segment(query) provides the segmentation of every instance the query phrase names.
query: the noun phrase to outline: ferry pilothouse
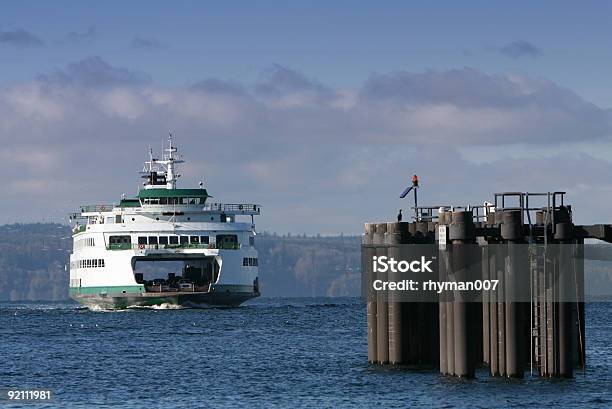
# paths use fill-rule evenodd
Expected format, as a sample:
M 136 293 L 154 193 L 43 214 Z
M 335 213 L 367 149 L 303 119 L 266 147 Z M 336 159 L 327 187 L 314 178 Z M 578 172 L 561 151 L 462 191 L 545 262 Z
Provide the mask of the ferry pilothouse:
M 260 206 L 255 204 L 232 204 L 210 203 L 207 191 L 202 185 L 192 189 L 177 188 L 177 164 L 183 163 L 170 137 L 169 145 L 161 159 L 154 159 L 151 149 L 142 173 L 145 181 L 136 198 L 122 198 L 117 205 L 82 205 L 80 213 L 71 214 L 73 226 L 73 251 L 70 257 L 70 296 L 87 307 L 112 308 L 125 308 L 135 306 L 177 305 L 194 307 L 211 305 L 216 306 L 237 306 L 251 298 L 259 296 L 258 273 L 258 254 L 254 246 L 255 234 L 254 216 L 260 214 Z

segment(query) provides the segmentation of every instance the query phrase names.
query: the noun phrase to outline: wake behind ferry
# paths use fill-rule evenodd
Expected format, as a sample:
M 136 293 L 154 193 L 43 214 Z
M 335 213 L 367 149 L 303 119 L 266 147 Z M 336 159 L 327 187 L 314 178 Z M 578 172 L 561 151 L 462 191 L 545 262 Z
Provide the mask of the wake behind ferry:
M 202 185 L 189 189 L 177 188 L 178 170 L 176 165 L 183 162 L 170 136 L 168 147 L 160 160 L 154 158 L 151 149 L 142 173 L 145 181 L 136 198 L 122 198 L 118 204 L 81 206 L 81 212 L 71 215 L 73 230 L 73 251 L 70 257 L 70 297 L 88 307 L 110 309 L 168 304 L 192 307 L 217 306 L 237 306 L 251 298 L 259 296 L 258 273 L 258 254 L 254 246 L 255 232 L 254 216 L 260 214 L 260 206 L 255 204 L 232 204 L 210 203 L 207 191 Z

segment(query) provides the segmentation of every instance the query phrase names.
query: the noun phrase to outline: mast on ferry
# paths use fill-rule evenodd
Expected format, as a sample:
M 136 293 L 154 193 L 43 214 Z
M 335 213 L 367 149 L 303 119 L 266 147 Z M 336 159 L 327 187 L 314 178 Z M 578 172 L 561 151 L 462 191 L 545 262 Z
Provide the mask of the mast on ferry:
M 145 161 L 145 166 L 143 170 L 143 178 L 148 179 L 144 184 L 145 189 L 159 188 L 163 186 L 167 189 L 175 189 L 177 180 L 180 176 L 176 165 L 184 162 L 178 154 L 178 149 L 172 145 L 172 135 L 170 132 L 168 141 L 169 143 L 168 148 L 166 148 L 161 160 L 153 157 L 153 153 L 151 148 L 149 148 L 149 161 Z

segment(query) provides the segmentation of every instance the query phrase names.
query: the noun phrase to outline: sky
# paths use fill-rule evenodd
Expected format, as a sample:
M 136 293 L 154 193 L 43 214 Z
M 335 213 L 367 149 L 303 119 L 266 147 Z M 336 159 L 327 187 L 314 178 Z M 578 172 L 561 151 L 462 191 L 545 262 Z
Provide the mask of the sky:
M 264 207 L 258 221 L 258 230 L 314 234 L 360 234 L 366 221 L 393 220 L 399 208 L 409 209 L 411 203 L 398 197 L 415 172 L 421 179 L 419 195 L 421 205 L 479 205 L 499 191 L 567 191 L 577 223 L 610 222 L 609 204 L 612 200 L 612 92 L 609 79 L 612 68 L 612 26 L 608 22 L 612 4 L 601 2 L 383 2 L 224 2 L 15 1 L 3 3 L 0 26 L 0 158 L 4 175 L 0 223 L 43 221 L 67 222 L 67 214 L 87 203 L 108 203 L 138 193 L 139 174 L 149 146 L 158 151 L 170 130 L 186 161 L 182 168 L 181 186 L 195 186 L 202 180 L 216 201 L 258 203 Z

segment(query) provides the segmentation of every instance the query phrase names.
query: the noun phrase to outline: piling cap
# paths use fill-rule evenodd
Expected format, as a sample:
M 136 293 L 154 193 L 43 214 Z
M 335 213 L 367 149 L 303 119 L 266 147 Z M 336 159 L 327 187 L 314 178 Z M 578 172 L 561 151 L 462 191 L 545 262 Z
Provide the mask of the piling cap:
M 470 241 L 475 239 L 475 231 L 473 219 L 473 214 L 471 210 L 463 210 L 461 211 L 456 211 L 452 212 L 451 222 L 449 229 L 449 240 L 455 240 Z
M 536 217 L 535 215 L 536 221 L 536 225 L 543 225 L 544 223 L 545 211 L 543 210 L 538 210 L 540 211 L 536 211 Z
M 438 212 L 438 223 L 439 225 L 443 225 L 448 224 L 449 220 L 451 215 L 449 211 L 444 210 L 444 208 L 440 208 Z
M 368 234 L 374 234 L 375 230 L 375 228 L 376 224 L 372 223 L 365 223 L 365 233 Z
M 555 223 L 571 223 L 571 207 L 569 206 L 560 206 L 555 212 Z
M 498 211 L 494 213 L 494 224 L 501 224 L 503 221 L 503 212 L 499 211 Z
M 396 233 L 398 234 L 402 233 L 405 234 L 409 234 L 409 227 L 410 223 L 408 222 L 390 222 L 388 223 L 387 224 L 387 233 L 391 233 L 392 234 Z
M 416 223 L 416 231 L 422 233 L 423 235 L 427 235 L 429 231 L 429 223 L 427 222 L 420 221 Z
M 470 210 L 461 210 L 459 211 L 455 211 L 451 212 L 451 223 L 473 223 L 473 212 Z
M 496 212 L 491 212 L 493 213 L 488 213 L 486 216 L 486 224 L 491 225 L 497 224 L 496 223 L 495 218 Z
M 383 234 L 387 232 L 387 223 L 377 223 L 376 225 L 375 232 L 378 234 Z
M 387 231 L 384 236 L 385 244 L 393 246 L 395 245 L 406 244 L 411 242 L 412 236 L 409 232 L 409 222 L 391 222 L 387 224 Z
M 555 227 L 555 231 L 554 238 L 557 240 L 570 240 L 574 238 L 574 227 L 572 223 L 566 222 L 556 223 Z
M 522 217 L 522 210 L 518 209 L 512 209 L 510 210 L 504 210 L 502 213 L 501 235 L 504 240 L 513 240 L 511 241 L 521 240 L 523 237 L 522 227 L 523 228 L 521 217 Z
M 502 212 L 502 223 L 507 224 L 520 224 L 521 222 L 522 211 L 519 209 L 515 209 L 517 210 L 511 209 L 513 210 L 506 210 Z

